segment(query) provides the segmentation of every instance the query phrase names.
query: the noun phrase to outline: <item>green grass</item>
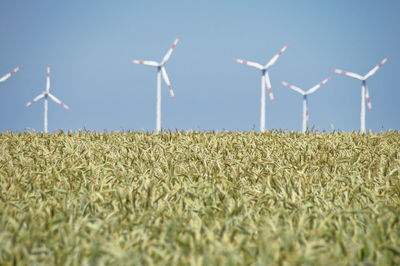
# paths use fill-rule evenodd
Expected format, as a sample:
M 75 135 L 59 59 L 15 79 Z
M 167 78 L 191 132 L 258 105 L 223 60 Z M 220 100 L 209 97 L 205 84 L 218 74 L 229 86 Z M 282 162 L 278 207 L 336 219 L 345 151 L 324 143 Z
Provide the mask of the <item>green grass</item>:
M 258 134 L 254 132 L 234 133 L 200 133 L 166 132 L 161 135 L 146 133 L 103 133 L 89 132 L 45 134 L 29 133 L 0 133 L 0 265 L 101 265 L 105 264 L 124 265 L 185 265 L 264 265 L 268 264 L 289 265 L 400 265 L 400 132 L 390 131 L 382 134 L 332 133 L 294 133 L 272 132 Z

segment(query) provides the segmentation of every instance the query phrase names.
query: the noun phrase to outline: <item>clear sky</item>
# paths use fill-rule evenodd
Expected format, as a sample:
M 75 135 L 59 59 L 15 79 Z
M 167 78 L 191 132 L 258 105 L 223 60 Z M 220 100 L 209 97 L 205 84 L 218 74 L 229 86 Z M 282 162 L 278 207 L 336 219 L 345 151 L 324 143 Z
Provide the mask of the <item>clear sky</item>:
M 49 100 L 49 132 L 85 129 L 100 131 L 125 130 L 154 131 L 156 121 L 156 68 L 131 64 L 128 60 L 141 59 L 160 61 L 178 35 L 181 39 L 166 66 L 176 97 L 175 103 L 171 98 L 166 85 L 162 83 L 162 123 L 164 129 L 179 130 L 227 130 L 238 131 L 259 130 L 260 104 L 260 70 L 233 62 L 232 58 L 236 57 L 265 64 L 289 41 L 289 46 L 269 72 L 275 99 L 274 105 L 267 99 L 266 130 L 301 130 L 302 96 L 279 83 L 282 79 L 306 90 L 331 75 L 331 80 L 309 97 L 310 126 L 331 132 L 331 127 L 345 131 L 360 130 L 361 81 L 330 72 L 333 67 L 364 75 L 387 56 L 391 56 L 385 65 L 368 80 L 373 112 L 366 115 L 366 128 L 377 132 L 400 128 L 400 87 L 396 76 L 400 67 L 400 0 L 278 1 L 239 1 L 235 0 L 211 1 L 86 1 L 2 0 L 0 11 L 0 78 L 19 64 L 25 67 L 5 82 L 0 83 L 0 131 L 43 130 L 43 101 L 37 102 L 27 108 L 22 107 L 45 89 L 47 63 L 51 68 L 51 92 L 73 109 L 69 111 Z

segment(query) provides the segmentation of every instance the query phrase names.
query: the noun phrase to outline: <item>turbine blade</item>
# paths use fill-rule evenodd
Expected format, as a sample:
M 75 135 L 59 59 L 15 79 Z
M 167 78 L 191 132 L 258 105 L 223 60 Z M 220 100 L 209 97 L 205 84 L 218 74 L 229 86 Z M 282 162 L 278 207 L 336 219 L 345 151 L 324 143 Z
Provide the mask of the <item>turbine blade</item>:
M 333 72 L 344 75 L 354 78 L 361 80 L 363 80 L 363 77 L 360 75 L 355 73 L 349 72 L 344 71 L 339 69 L 332 69 Z
M 0 78 L 0 82 L 4 82 L 5 81 L 9 78 L 24 66 L 18 66 L 18 67 L 14 69 L 8 73 L 4 76 Z
M 45 96 L 45 92 L 42 93 L 29 102 L 24 106 L 25 108 L 29 106 L 35 102 L 36 102 Z
M 308 105 L 306 105 L 306 128 L 308 128 L 309 120 L 309 116 Z
M 53 95 L 50 93 L 47 95 L 55 102 L 59 104 L 68 110 L 71 110 L 67 105 L 62 102 Z
M 318 84 L 307 91 L 306 94 L 310 94 L 314 92 L 318 89 L 323 85 L 328 82 L 331 78 L 332 77 L 328 77 L 328 78 L 324 80 Z
M 371 70 L 364 76 L 364 80 L 368 79 L 371 76 L 381 67 L 382 67 L 383 64 L 386 63 L 386 62 L 389 58 L 389 56 L 386 57 L 376 66 Z
M 179 35 L 174 42 L 168 51 L 165 55 L 163 59 L 161 64 L 163 65 L 164 64 L 168 61 L 171 55 L 177 44 L 180 39 L 180 35 Z
M 265 67 L 267 69 L 273 65 L 274 63 L 275 65 L 275 63 L 281 54 L 288 48 L 289 44 L 290 43 L 288 43 L 267 63 Z
M 49 92 L 50 88 L 50 67 L 51 66 L 47 65 L 47 69 L 46 82 L 46 91 Z
M 303 95 L 305 95 L 305 92 L 301 89 L 284 81 L 281 81 L 281 84 L 292 89 L 293 90 Z
M 144 60 L 130 60 L 131 63 L 137 64 L 141 64 L 145 65 L 158 67 L 159 65 L 159 63 L 154 61 Z
M 233 59 L 235 62 L 251 66 L 261 70 L 263 69 L 263 66 L 261 64 L 254 62 L 240 59 L 234 58 Z
M 161 70 L 162 75 L 164 80 L 167 85 L 172 98 L 173 98 L 174 102 L 176 99 L 170 83 L 168 76 L 164 67 L 162 67 Z
M 371 99 L 370 99 L 368 87 L 366 85 L 366 98 L 369 110 L 371 111 L 369 112 L 372 112 L 372 108 Z
M 265 80 L 269 94 L 271 102 L 274 103 L 274 96 L 272 92 L 270 79 L 269 76 L 268 72 L 266 70 L 265 73 Z

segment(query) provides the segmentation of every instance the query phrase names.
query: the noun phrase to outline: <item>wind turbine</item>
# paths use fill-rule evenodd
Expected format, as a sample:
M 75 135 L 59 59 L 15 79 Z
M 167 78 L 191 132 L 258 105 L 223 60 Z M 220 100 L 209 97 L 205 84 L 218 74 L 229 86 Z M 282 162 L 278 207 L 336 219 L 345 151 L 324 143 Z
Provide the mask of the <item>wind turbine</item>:
M 358 79 L 362 81 L 361 94 L 361 106 L 360 125 L 360 131 L 361 133 L 365 133 L 365 99 L 366 97 L 367 102 L 370 112 L 372 112 L 372 107 L 369 95 L 369 91 L 367 86 L 366 84 L 366 80 L 370 77 L 385 63 L 389 58 L 389 56 L 388 56 L 382 60 L 379 64 L 372 69 L 364 76 L 359 75 L 359 74 L 348 72 L 338 69 L 332 69 L 332 71 L 336 73 L 345 75 L 354 78 Z
M 138 64 L 146 65 L 150 66 L 157 67 L 157 93 L 156 116 L 156 131 L 158 134 L 161 130 L 161 76 L 162 76 L 166 84 L 167 85 L 172 98 L 175 102 L 175 96 L 173 91 L 166 71 L 164 66 L 169 59 L 170 59 L 171 55 L 177 44 L 180 38 L 180 34 L 174 42 L 163 58 L 161 62 L 152 61 L 144 60 L 130 60 L 131 63 Z
M 269 77 L 268 70 L 277 60 L 282 53 L 286 50 L 289 45 L 289 43 L 286 45 L 264 66 L 258 63 L 240 59 L 234 58 L 232 59 L 236 62 L 244 64 L 258 69 L 261 70 L 261 104 L 260 127 L 260 132 L 265 132 L 265 108 L 266 102 L 265 97 L 265 86 L 267 86 L 271 102 L 274 103 L 274 97 L 271 89 L 271 85 Z
M 281 84 L 290 88 L 299 93 L 303 95 L 303 113 L 302 130 L 303 134 L 307 130 L 309 117 L 308 106 L 307 96 L 313 93 L 326 83 L 331 79 L 329 76 L 328 78 L 324 80 L 318 84 L 307 91 L 305 91 L 299 88 L 284 81 L 281 81 Z
M 51 66 L 47 65 L 47 71 L 46 86 L 46 90 L 40 94 L 35 98 L 24 106 L 25 108 L 29 106 L 33 103 L 43 98 L 44 98 L 44 133 L 48 133 L 48 97 L 49 97 L 55 102 L 59 104 L 68 110 L 72 110 L 70 108 L 50 93 L 50 67 Z
M 4 82 L 5 81 L 9 78 L 24 66 L 18 66 L 18 67 L 14 69 L 4 76 L 0 78 L 0 82 Z

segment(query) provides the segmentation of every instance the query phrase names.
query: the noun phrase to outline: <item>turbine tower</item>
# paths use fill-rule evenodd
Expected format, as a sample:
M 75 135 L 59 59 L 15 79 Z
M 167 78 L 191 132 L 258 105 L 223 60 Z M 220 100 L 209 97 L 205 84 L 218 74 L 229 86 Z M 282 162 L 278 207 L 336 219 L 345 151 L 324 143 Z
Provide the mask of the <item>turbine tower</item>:
M 299 88 L 284 81 L 281 81 L 281 85 L 282 84 L 303 95 L 303 114 L 302 127 L 302 131 L 303 133 L 307 131 L 309 118 L 308 103 L 307 96 L 313 93 L 330 80 L 330 76 L 328 78 L 318 84 L 307 91 L 305 91 Z
M 24 66 L 18 66 L 18 67 L 14 69 L 2 77 L 0 78 L 0 82 L 4 82 L 5 81 L 9 78 Z
M 289 43 L 288 43 L 264 66 L 258 63 L 240 59 L 234 58 L 232 59 L 236 62 L 244 64 L 258 69 L 261 70 L 261 103 L 260 126 L 260 131 L 261 133 L 265 132 L 265 113 L 266 105 L 265 86 L 267 86 L 271 102 L 274 103 L 274 97 L 272 92 L 270 80 L 268 72 L 269 68 L 274 64 L 282 53 L 286 50 L 289 45 Z
M 161 62 L 142 60 L 130 60 L 131 63 L 138 64 L 146 65 L 150 66 L 157 67 L 157 93 L 156 116 L 156 131 L 158 134 L 161 130 L 161 77 L 162 75 L 164 81 L 168 87 L 171 97 L 175 102 L 175 96 L 167 74 L 165 67 L 166 62 L 170 59 L 171 55 L 177 44 L 180 38 L 180 36 L 178 36 L 172 45 L 163 58 Z
M 366 80 L 370 77 L 385 63 L 389 58 L 389 56 L 388 56 L 382 60 L 379 64 L 372 69 L 364 76 L 362 76 L 358 74 L 350 72 L 348 72 L 338 69 L 332 69 L 333 72 L 355 78 L 362 81 L 361 92 L 361 104 L 360 125 L 360 130 L 361 134 L 366 132 L 365 125 L 365 100 L 366 98 L 367 102 L 370 112 L 372 112 L 372 107 L 369 95 L 369 91 L 367 86 L 366 84 Z
M 31 101 L 29 102 L 24 106 L 25 108 L 29 106 L 33 103 L 43 98 L 44 98 L 44 133 L 48 133 L 48 97 L 49 97 L 55 102 L 59 104 L 68 110 L 70 110 L 70 108 L 50 93 L 50 67 L 48 64 L 47 69 L 46 86 L 46 90 L 39 95 Z

